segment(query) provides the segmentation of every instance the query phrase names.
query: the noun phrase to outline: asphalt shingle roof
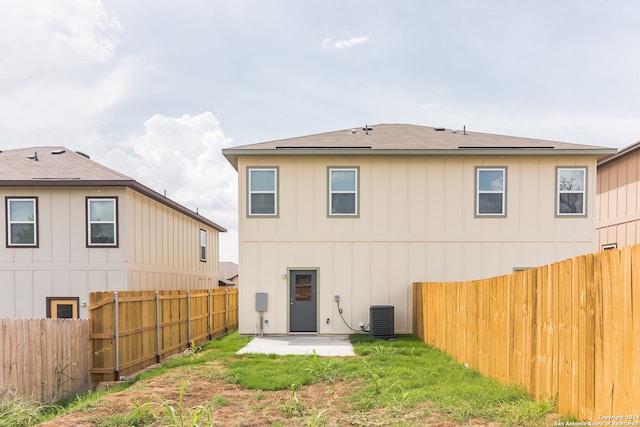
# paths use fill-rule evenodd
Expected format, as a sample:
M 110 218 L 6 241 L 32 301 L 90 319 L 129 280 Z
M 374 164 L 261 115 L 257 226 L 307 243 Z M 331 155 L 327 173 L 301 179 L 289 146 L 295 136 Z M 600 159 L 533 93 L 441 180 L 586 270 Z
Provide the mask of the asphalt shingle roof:
M 615 149 L 571 143 L 475 132 L 406 124 L 377 124 L 317 134 L 265 142 L 228 148 L 223 150 L 225 157 L 237 168 L 237 156 L 254 154 L 265 155 L 309 154 L 352 155 L 466 155 L 489 154 L 493 155 L 534 154 L 558 155 L 595 154 L 600 158 L 615 153 Z
M 43 146 L 0 151 L 0 186 L 125 186 L 133 189 L 171 208 L 212 227 L 221 232 L 226 232 L 225 228 L 141 184 L 127 176 L 89 159 L 86 155 L 58 146 Z

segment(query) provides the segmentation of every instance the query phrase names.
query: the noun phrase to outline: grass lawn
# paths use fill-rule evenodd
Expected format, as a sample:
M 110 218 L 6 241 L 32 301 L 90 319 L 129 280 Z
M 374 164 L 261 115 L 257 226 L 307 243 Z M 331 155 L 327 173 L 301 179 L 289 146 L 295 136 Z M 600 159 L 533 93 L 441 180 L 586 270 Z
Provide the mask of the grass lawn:
M 440 426 L 471 425 L 495 426 L 502 425 L 548 425 L 555 403 L 550 401 L 537 402 L 527 397 L 523 389 L 515 386 L 503 386 L 456 362 L 447 355 L 410 336 L 400 336 L 392 340 L 376 340 L 360 334 L 350 336 L 357 357 L 276 356 L 272 355 L 235 355 L 250 339 L 233 333 L 208 344 L 200 351 L 168 360 L 159 368 L 144 372 L 133 380 L 107 392 L 93 392 L 59 405 L 30 407 L 27 412 L 21 399 L 7 398 L 0 406 L 0 426 L 27 426 L 44 422 L 43 426 L 207 426 L 211 425 L 240 426 L 351 426 L 372 426 L 391 425 L 411 426 L 434 425 Z

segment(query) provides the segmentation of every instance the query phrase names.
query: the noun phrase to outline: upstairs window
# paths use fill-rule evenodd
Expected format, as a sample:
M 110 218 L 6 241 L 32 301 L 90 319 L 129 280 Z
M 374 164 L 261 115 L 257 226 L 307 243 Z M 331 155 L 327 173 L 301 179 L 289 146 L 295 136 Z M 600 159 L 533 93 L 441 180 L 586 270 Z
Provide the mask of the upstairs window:
M 342 216 L 353 217 L 358 215 L 358 168 L 338 168 L 330 167 L 328 171 L 329 191 L 328 199 L 329 211 L 329 216 Z
M 506 167 L 486 168 L 477 167 L 476 170 L 476 216 L 482 217 L 486 216 L 501 217 L 506 217 L 506 199 L 505 195 L 506 181 Z
M 586 216 L 586 167 L 570 168 L 561 167 L 556 169 L 557 185 L 557 192 L 556 207 L 558 216 Z
M 87 198 L 87 246 L 92 247 L 117 247 L 118 243 L 117 238 L 117 198 Z
M 277 208 L 278 204 L 277 195 L 277 168 L 248 168 L 248 216 L 272 216 L 274 217 L 278 215 Z
M 207 232 L 204 230 L 200 229 L 200 261 L 206 261 L 206 256 L 207 236 Z
M 38 247 L 37 207 L 37 198 L 6 198 L 7 236 L 7 247 Z

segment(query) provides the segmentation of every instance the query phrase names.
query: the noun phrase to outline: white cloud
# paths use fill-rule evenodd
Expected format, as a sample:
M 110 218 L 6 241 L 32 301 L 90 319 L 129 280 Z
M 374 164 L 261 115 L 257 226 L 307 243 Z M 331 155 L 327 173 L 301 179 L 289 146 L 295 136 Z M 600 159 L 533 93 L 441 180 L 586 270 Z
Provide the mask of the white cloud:
M 326 50 L 339 49 L 347 49 L 366 42 L 369 40 L 369 37 L 361 36 L 359 37 L 355 37 L 348 39 L 332 42 L 331 38 L 327 38 L 323 39 L 322 44 L 322 48 Z
M 106 12 L 101 2 L 96 0 L 79 1 L 71 0 L 58 0 L 54 2 L 31 0 L 21 0 L 13 2 L 4 2 L 0 16 L 0 53 L 0 79 L 23 77 L 42 71 L 56 70 L 78 65 L 106 63 L 113 58 L 122 27 L 117 20 Z
M 45 130 L 57 130 L 95 127 L 102 113 L 116 105 L 130 94 L 136 78 L 145 69 L 142 61 L 133 57 L 117 56 L 118 38 L 124 31 L 118 20 L 106 12 L 102 3 L 96 0 L 79 1 L 75 0 L 62 0 L 54 2 L 26 0 L 17 2 L 4 2 L 0 19 L 0 84 L 0 126 L 18 133 Z
M 32 130 L 53 127 L 75 127 L 78 123 L 91 121 L 100 114 L 126 97 L 134 82 L 139 68 L 135 60 L 124 59 L 114 64 L 107 69 L 101 70 L 88 77 L 83 77 L 75 74 L 71 70 L 67 73 L 51 73 L 33 78 L 27 83 L 19 85 L 12 85 L 4 91 L 0 101 L 0 124 L 12 129 L 26 129 Z
M 194 116 L 186 115 L 176 118 L 156 115 L 147 120 L 144 125 L 145 131 L 144 135 L 134 135 L 106 154 L 104 164 L 133 178 L 142 184 L 162 194 L 166 191 L 166 196 L 195 212 L 196 208 L 200 214 L 228 229 L 237 228 L 237 173 L 221 154 L 221 149 L 232 144 L 231 139 L 227 138 L 221 128 L 219 122 L 212 113 L 206 112 Z

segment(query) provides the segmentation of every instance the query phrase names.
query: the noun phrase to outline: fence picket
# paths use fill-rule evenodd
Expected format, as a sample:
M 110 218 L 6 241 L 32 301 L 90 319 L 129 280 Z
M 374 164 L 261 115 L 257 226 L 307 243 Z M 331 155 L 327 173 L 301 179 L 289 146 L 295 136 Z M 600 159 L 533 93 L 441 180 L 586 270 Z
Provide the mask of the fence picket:
M 212 318 L 212 338 L 222 335 L 237 326 L 237 289 L 213 289 L 192 291 L 157 291 L 157 301 L 155 291 L 127 291 L 118 293 L 118 336 L 118 375 L 126 377 L 169 356 L 183 351 L 193 344 L 197 347 L 210 339 L 209 318 Z M 91 371 L 93 384 L 114 379 L 114 360 L 116 344 L 114 338 L 114 302 L 107 292 L 90 295 L 90 318 L 92 323 L 91 340 L 93 363 Z M 229 309 L 226 310 L 226 295 L 229 295 Z M 212 294 L 213 303 L 209 304 L 209 294 Z
M 632 247 L 586 255 L 506 276 L 463 283 L 414 283 L 414 333 L 425 342 L 447 351 L 455 358 L 502 382 L 521 384 L 535 398 L 557 398 L 557 410 L 563 414 L 573 414 L 587 421 L 597 421 L 595 415 L 632 414 L 640 400 L 640 376 L 632 374 L 640 370 L 640 244 Z

